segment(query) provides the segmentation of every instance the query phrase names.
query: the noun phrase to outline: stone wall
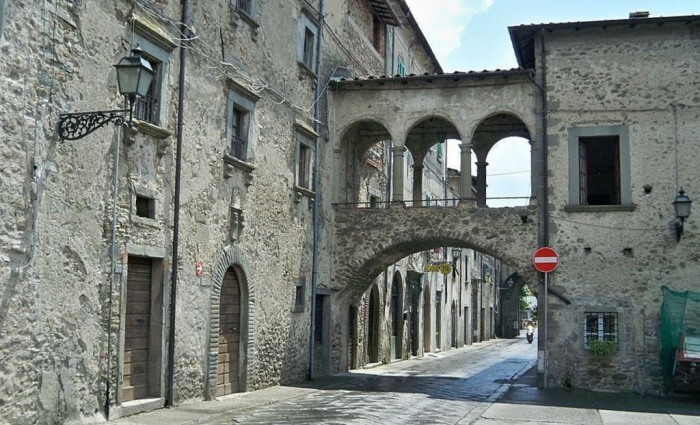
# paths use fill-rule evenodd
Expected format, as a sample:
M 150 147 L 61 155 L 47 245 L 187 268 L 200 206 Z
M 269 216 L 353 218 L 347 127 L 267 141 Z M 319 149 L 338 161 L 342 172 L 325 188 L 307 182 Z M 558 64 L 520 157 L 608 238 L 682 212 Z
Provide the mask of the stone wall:
M 692 27 L 685 23 L 674 24 L 603 27 L 592 27 L 580 33 L 565 29 L 553 32 L 546 38 L 547 92 L 549 104 L 549 162 L 550 244 L 561 254 L 561 266 L 553 273 L 551 282 L 573 301 L 569 306 L 550 297 L 549 384 L 660 393 L 658 329 L 658 314 L 662 300 L 662 284 L 677 290 L 698 290 L 696 251 L 698 247 L 692 216 L 681 241 L 676 242 L 673 230 L 674 212 L 671 204 L 681 186 L 691 195 L 698 193 L 698 152 L 694 145 L 699 133 L 697 76 L 692 70 L 698 67 L 697 49 L 700 43 Z M 572 163 L 570 148 L 572 128 L 626 126 L 629 131 L 629 159 L 631 203 L 628 208 L 571 207 L 569 170 Z M 584 313 L 590 311 L 606 311 L 618 313 L 618 353 L 602 364 L 583 345 Z

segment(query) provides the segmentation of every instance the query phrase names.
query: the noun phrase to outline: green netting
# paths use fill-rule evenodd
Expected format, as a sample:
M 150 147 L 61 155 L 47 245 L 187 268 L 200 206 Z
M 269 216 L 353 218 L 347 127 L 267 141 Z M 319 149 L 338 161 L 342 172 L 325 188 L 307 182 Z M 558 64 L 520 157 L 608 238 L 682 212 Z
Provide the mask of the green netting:
M 675 291 L 663 286 L 663 302 L 660 315 L 661 357 L 661 364 L 663 369 L 666 388 L 669 389 L 673 382 L 674 368 L 676 357 L 676 350 L 679 346 L 681 333 L 688 337 L 700 337 L 700 292 L 684 291 Z

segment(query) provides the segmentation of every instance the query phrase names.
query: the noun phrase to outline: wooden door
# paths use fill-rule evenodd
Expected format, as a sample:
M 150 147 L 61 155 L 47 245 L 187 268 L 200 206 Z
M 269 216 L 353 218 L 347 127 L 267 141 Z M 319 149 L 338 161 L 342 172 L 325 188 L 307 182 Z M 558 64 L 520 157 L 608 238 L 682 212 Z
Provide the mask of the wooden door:
M 224 278 L 221 289 L 220 300 L 219 341 L 216 396 L 220 396 L 241 391 L 239 367 L 240 353 L 240 329 L 241 319 L 240 302 L 240 286 L 235 270 L 229 269 Z
M 134 257 L 130 257 L 128 264 L 128 274 L 126 292 L 126 302 L 123 379 L 122 386 L 122 401 L 127 401 L 149 397 L 149 344 L 151 299 L 152 264 L 150 259 Z

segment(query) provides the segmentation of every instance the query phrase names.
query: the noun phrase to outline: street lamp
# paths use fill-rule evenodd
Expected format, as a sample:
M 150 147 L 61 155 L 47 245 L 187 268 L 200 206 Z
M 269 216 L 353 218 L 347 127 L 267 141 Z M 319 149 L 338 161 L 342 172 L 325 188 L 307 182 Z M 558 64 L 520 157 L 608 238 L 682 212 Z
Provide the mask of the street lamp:
M 113 123 L 118 126 L 124 124 L 126 112 L 128 115 L 128 124 L 131 125 L 133 106 L 138 96 L 142 97 L 146 95 L 155 74 L 153 67 L 142 55 L 142 50 L 137 46 L 131 51 L 133 55 L 124 57 L 115 65 L 116 69 L 119 91 L 126 99 L 128 103 L 128 109 L 95 111 L 60 114 L 58 122 L 58 133 L 60 141 L 80 139 L 109 123 Z M 118 130 L 114 153 L 113 181 L 112 196 L 112 215 L 110 257 L 110 276 L 108 308 L 108 317 L 109 331 L 107 339 L 107 366 L 105 396 L 105 412 L 109 419 L 111 380 L 111 363 L 112 341 L 111 334 L 112 312 L 112 297 L 114 281 L 116 250 L 116 225 L 117 221 L 116 204 L 118 188 L 120 132 Z
M 132 56 L 125 56 L 115 65 L 119 91 L 127 100 L 129 105 L 128 109 L 83 112 L 60 114 L 58 124 L 58 133 L 60 140 L 75 140 L 80 139 L 109 123 L 120 125 L 124 123 L 124 114 L 128 112 L 128 124 L 132 122 L 132 112 L 137 96 L 144 97 L 147 93 L 155 72 L 152 66 L 142 55 L 143 51 L 137 45 L 132 51 Z
M 461 248 L 454 247 L 451 249 L 451 253 L 453 261 L 453 280 L 456 276 L 456 269 L 457 263 L 461 257 Z
M 676 237 L 678 242 L 680 241 L 683 231 L 684 221 L 689 217 L 692 201 L 685 193 L 683 189 L 681 188 L 678 195 L 672 203 L 674 208 L 676 217 L 679 220 L 675 222 L 674 227 L 676 231 Z

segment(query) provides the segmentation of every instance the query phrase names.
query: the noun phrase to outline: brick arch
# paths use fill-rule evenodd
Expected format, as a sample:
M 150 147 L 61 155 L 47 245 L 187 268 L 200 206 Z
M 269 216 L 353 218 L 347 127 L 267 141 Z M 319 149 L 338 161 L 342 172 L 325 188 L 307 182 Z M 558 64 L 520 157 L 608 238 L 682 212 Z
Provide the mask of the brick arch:
M 335 209 L 332 286 L 337 290 L 360 294 L 367 290 L 375 277 L 387 267 L 410 254 L 439 246 L 451 246 L 475 249 L 497 258 L 509 265 L 534 286 L 536 282 L 536 275 L 531 263 L 531 257 L 537 246 L 537 223 L 533 218 L 535 211 L 529 208 L 481 208 L 447 207 L 440 208 L 415 207 L 409 208 L 365 209 Z M 521 216 L 531 216 L 524 224 Z
M 255 363 L 255 341 L 254 337 L 255 299 L 255 287 L 244 272 L 251 269 L 244 253 L 236 246 L 225 247 L 214 267 L 210 296 L 209 352 L 207 357 L 207 374 L 205 386 L 205 399 L 215 399 L 218 356 L 220 297 L 221 289 L 226 272 L 233 267 L 239 278 L 241 293 L 241 307 L 245 309 L 243 318 L 245 322 L 245 335 L 242 331 L 240 336 L 245 345 L 245 360 L 241 369 L 242 376 L 241 383 L 244 391 L 248 391 L 251 378 L 248 372 L 249 367 Z

